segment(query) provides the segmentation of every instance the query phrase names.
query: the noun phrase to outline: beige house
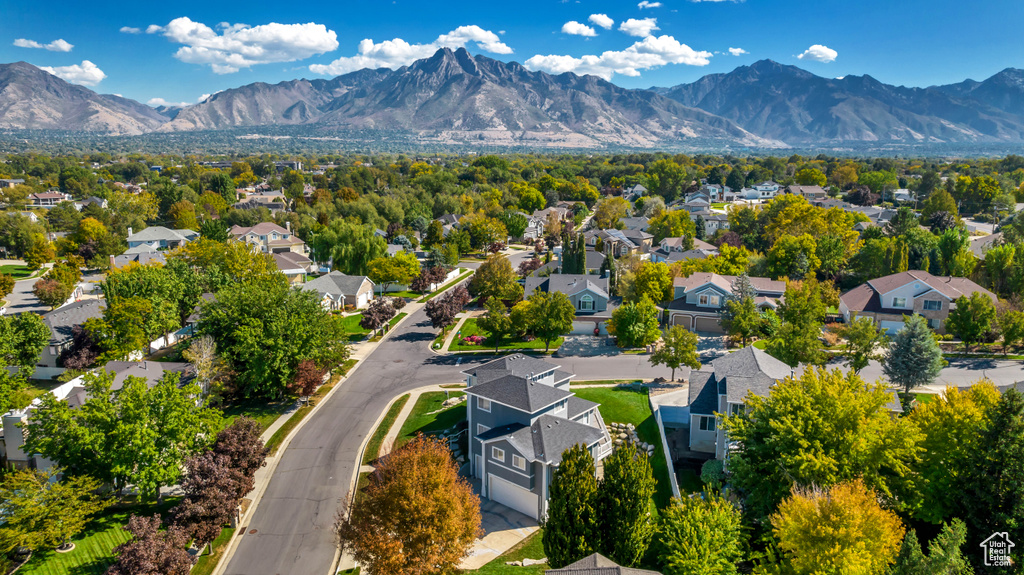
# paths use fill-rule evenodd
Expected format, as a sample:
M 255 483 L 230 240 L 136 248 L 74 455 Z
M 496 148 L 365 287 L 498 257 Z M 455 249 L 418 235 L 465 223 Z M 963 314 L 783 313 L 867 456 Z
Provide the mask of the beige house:
M 737 276 L 727 276 L 706 272 L 700 272 L 685 278 L 680 277 L 674 280 L 674 299 L 666 309 L 668 325 L 680 325 L 691 331 L 715 333 L 724 333 L 719 321 L 720 313 L 728 299 L 733 296 L 733 285 Z M 750 282 L 755 292 L 755 302 L 760 309 L 775 308 L 784 295 L 786 286 L 784 281 L 755 277 L 749 277 Z
M 259 249 L 262 253 L 276 253 L 290 251 L 302 254 L 307 254 L 306 244 L 292 233 L 290 227 L 290 222 L 283 227 L 271 222 L 263 222 L 251 227 L 234 226 L 229 230 L 229 234 L 234 240 L 244 242 Z
M 302 289 L 306 291 L 314 291 L 320 295 L 322 306 L 328 310 L 341 310 L 348 306 L 353 306 L 357 309 L 365 309 L 373 298 L 374 282 L 365 276 L 350 276 L 338 271 L 333 271 L 325 275 L 309 281 L 302 285 Z
M 910 270 L 871 280 L 841 295 L 839 310 L 848 323 L 854 315 L 871 318 L 880 328 L 893 335 L 903 327 L 905 316 L 914 314 L 923 316 L 928 322 L 928 326 L 940 333 L 945 333 L 945 322 L 957 298 L 979 292 L 996 302 L 998 297 L 967 278 L 944 276 L 934 276 L 926 271 Z

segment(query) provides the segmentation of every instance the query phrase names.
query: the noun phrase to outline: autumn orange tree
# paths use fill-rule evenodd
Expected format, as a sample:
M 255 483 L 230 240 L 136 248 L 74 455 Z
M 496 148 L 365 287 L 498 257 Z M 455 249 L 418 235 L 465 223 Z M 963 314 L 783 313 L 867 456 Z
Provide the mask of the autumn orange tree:
M 351 495 L 339 510 L 335 527 L 342 552 L 349 552 L 369 575 L 416 575 L 454 572 L 481 531 L 480 501 L 466 480 L 458 476 L 458 469 L 446 444 L 441 440 L 420 435 L 383 459 L 369 479 L 369 485 L 353 501 Z

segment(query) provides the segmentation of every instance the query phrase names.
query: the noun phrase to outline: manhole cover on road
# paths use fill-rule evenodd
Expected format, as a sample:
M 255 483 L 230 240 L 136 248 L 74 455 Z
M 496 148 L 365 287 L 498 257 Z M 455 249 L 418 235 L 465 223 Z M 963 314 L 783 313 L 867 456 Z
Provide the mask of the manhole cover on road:
M 256 534 L 257 532 L 257 530 L 255 529 L 253 529 L 248 532 L 250 534 Z

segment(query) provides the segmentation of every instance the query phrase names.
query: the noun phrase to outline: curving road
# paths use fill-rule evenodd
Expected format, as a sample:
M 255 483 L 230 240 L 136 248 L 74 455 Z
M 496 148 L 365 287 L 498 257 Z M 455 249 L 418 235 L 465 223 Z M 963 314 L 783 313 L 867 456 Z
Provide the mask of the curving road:
M 285 450 L 261 500 L 224 572 L 228 575 L 324 574 L 329 572 L 336 550 L 332 527 L 339 502 L 347 493 L 356 470 L 361 445 L 393 397 L 423 386 L 464 381 L 460 371 L 490 358 L 471 358 L 443 355 L 434 354 L 428 347 L 436 335 L 422 308 L 409 317 L 367 357 L 334 394 L 306 421 Z M 645 356 L 622 355 L 614 357 L 580 358 L 556 358 L 552 360 L 581 379 L 648 378 L 666 375 L 667 370 L 651 368 Z

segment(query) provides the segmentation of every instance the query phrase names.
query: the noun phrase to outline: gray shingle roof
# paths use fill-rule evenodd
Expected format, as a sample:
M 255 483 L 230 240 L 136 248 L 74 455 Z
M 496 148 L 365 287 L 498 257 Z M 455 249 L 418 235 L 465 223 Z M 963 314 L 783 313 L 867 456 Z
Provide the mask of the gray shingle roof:
M 634 568 L 622 567 L 597 552 L 578 561 L 559 569 L 550 569 L 545 571 L 545 575 L 660 575 L 659 572 Z
M 528 413 L 533 413 L 556 402 L 566 399 L 572 396 L 571 392 L 548 385 L 531 381 L 520 376 L 508 374 L 491 380 L 485 383 L 475 385 L 467 389 L 467 393 L 494 401 Z
M 712 414 L 717 410 L 718 404 L 718 386 L 713 372 L 701 370 L 691 372 L 689 379 L 689 398 L 690 412 L 696 414 Z
M 568 398 L 567 411 L 567 415 L 569 419 L 573 419 L 578 416 L 600 406 L 598 403 L 587 400 L 574 396 Z
M 490 430 L 478 436 L 484 440 L 503 439 L 507 441 L 529 460 L 547 462 L 558 464 L 564 452 L 577 444 L 588 446 L 595 444 L 605 437 L 604 433 L 601 429 L 560 417 L 542 415 L 536 419 L 532 425 L 528 427 L 522 424 L 512 424 Z
M 90 299 L 76 302 L 48 313 L 42 316 L 44 321 L 51 331 L 51 342 L 61 342 L 69 340 L 72 336 L 72 330 L 75 325 L 82 325 L 89 319 L 101 317 L 106 306 L 103 300 Z
M 559 292 L 568 295 L 572 295 L 587 290 L 608 299 L 608 279 L 588 274 L 553 274 L 548 277 L 527 277 L 524 288 L 524 297 L 528 297 L 537 290 L 548 293 Z
M 507 355 L 462 372 L 478 377 L 478 384 L 509 374 L 524 377 L 556 370 L 559 366 L 536 358 L 519 353 Z
M 173 241 L 182 242 L 188 241 L 197 234 L 190 230 L 174 230 L 159 226 L 151 226 L 133 234 L 128 237 L 128 241 L 133 242 Z
M 351 295 L 356 294 L 358 290 L 362 285 L 364 281 L 371 281 L 365 276 L 352 276 L 344 274 L 339 271 L 333 271 L 315 279 L 309 281 L 302 285 L 302 289 L 306 291 L 315 291 L 322 295 L 329 294 L 334 296 L 341 295 Z

